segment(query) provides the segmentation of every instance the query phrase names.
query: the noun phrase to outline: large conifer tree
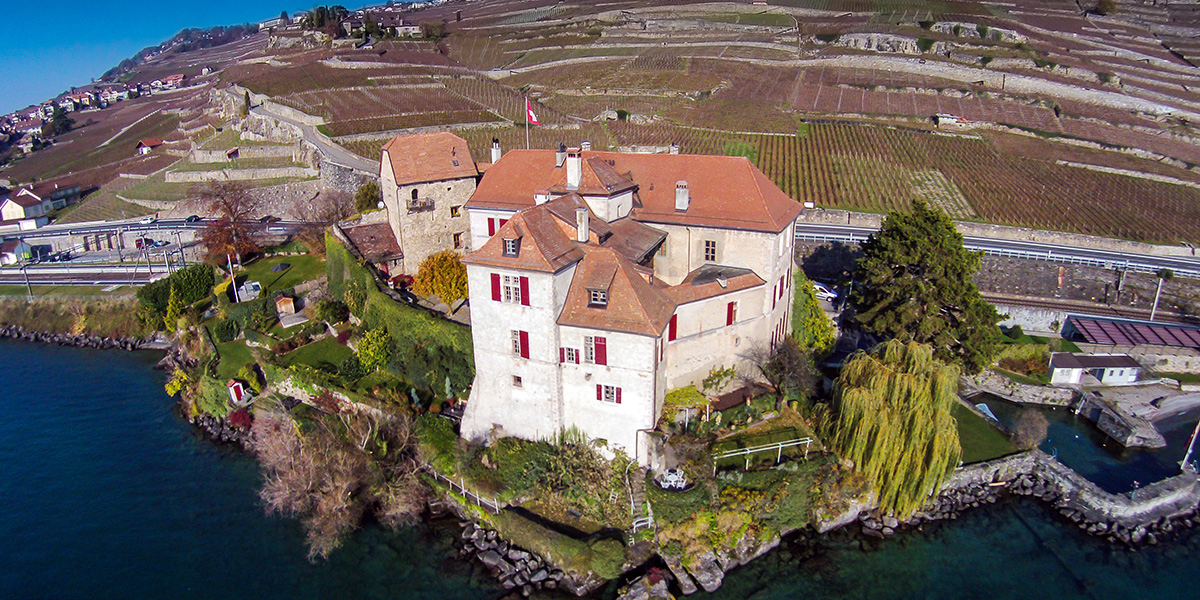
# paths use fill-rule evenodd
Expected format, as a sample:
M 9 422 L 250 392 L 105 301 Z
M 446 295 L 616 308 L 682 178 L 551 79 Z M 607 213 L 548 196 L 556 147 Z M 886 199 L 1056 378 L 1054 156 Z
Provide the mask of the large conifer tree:
M 892 212 L 886 219 L 881 230 L 871 236 L 862 246 L 863 255 L 858 261 L 855 286 L 851 299 L 857 313 L 857 320 L 866 330 L 882 337 L 931 344 L 938 359 L 961 363 L 968 372 L 977 372 L 989 364 L 998 350 L 1000 333 L 997 324 L 1002 318 L 993 306 L 982 299 L 973 278 L 979 267 L 979 254 L 964 249 L 962 236 L 945 213 L 918 200 L 911 213 Z

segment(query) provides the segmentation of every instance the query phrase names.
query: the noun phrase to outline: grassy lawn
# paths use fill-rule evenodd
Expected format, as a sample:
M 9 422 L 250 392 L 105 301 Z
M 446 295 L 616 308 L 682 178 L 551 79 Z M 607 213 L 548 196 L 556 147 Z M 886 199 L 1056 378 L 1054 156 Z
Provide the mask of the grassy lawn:
M 1005 435 L 993 425 L 964 406 L 960 403 L 955 403 L 952 413 L 957 422 L 958 433 L 962 450 L 962 461 L 967 464 L 998 458 L 1016 452 L 1016 449 Z
M 714 444 L 711 450 L 715 453 L 742 448 L 748 448 L 807 437 L 812 437 L 808 431 L 801 427 L 785 427 L 759 433 L 755 431 L 745 435 L 738 435 Z M 779 456 L 779 450 L 772 449 L 768 451 L 759 452 L 750 456 L 750 461 L 752 465 L 758 462 L 774 462 Z M 718 467 L 745 467 L 747 457 L 739 455 L 734 457 L 724 458 L 716 461 Z M 783 457 L 803 457 L 805 453 L 805 446 L 801 445 L 784 448 L 782 453 Z M 820 448 L 819 442 L 815 442 L 809 447 L 810 451 Z
M 300 255 L 298 256 L 278 256 L 261 258 L 246 266 L 239 276 L 239 281 L 244 281 L 243 276 L 250 280 L 257 281 L 262 285 L 264 294 L 288 289 L 298 284 L 320 277 L 325 271 L 325 263 L 323 259 L 310 255 Z M 291 266 L 285 270 L 273 273 L 272 268 L 280 263 L 287 263 Z
M 995 372 L 1008 378 L 1018 383 L 1037 386 L 1049 385 L 1049 375 L 1036 377 L 1020 374 L 999 368 L 993 368 Z
M 103 291 L 108 286 L 66 285 L 55 286 L 45 285 L 32 285 L 32 293 L 34 297 L 55 296 L 95 297 L 124 296 L 132 295 L 136 292 L 136 288 L 125 286 L 121 286 L 111 291 Z M 0 296 L 14 296 L 25 297 L 29 290 L 23 285 L 0 285 Z
M 224 380 L 235 377 L 242 367 L 255 361 L 249 347 L 241 340 L 234 340 L 229 342 L 216 344 L 220 358 L 217 373 L 218 377 Z
M 328 337 L 302 347 L 282 356 L 281 360 L 284 365 L 302 364 L 316 368 L 319 363 L 326 362 L 336 366 L 340 364 L 353 353 L 349 348 L 337 343 L 336 339 Z
M 1156 376 L 1174 379 L 1182 383 L 1193 384 L 1200 383 L 1200 374 L 1173 372 L 1155 372 Z

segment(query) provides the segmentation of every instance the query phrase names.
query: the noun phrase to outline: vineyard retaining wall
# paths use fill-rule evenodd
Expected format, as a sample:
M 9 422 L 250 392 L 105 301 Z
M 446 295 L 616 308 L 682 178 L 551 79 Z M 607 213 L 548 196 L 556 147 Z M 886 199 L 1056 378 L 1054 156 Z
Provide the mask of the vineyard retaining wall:
M 240 181 L 285 178 L 303 178 L 314 177 L 318 175 L 316 170 L 303 167 L 276 167 L 272 168 L 242 169 L 224 169 L 208 171 L 182 171 L 165 173 L 167 183 L 217 181 Z
M 379 178 L 375 175 L 361 173 L 351 168 L 322 159 L 320 163 L 320 179 L 323 189 L 334 190 L 354 194 L 360 186 L 368 181 L 374 181 L 378 184 Z

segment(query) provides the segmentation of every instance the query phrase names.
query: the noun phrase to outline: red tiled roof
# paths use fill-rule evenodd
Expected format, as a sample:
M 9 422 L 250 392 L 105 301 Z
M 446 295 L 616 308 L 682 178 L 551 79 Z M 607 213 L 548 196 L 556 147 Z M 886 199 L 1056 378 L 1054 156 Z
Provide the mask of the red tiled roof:
M 636 201 L 632 216 L 639 221 L 778 232 L 789 226 L 802 209 L 801 205 L 786 195 L 744 157 L 654 154 L 635 154 L 583 151 L 583 172 L 579 188 L 584 195 L 607 195 L 626 188 L 621 181 L 636 182 Z M 519 210 L 534 204 L 534 193 L 541 190 L 565 192 L 565 167 L 555 167 L 555 150 L 511 150 L 489 168 L 467 206 Z M 687 211 L 675 211 L 675 189 L 677 181 L 687 181 L 691 203 Z
M 396 136 L 383 147 L 383 168 L 390 167 L 397 183 L 401 185 L 470 177 L 476 177 L 478 173 L 465 139 L 448 132 L 427 133 Z
M 704 265 L 691 272 L 680 284 L 666 289 L 665 293 L 677 304 L 684 304 L 729 293 L 764 285 L 765 281 L 751 270 L 717 265 Z
M 403 257 L 402 251 L 389 224 L 385 222 L 348 228 L 344 230 L 347 237 L 359 251 L 366 260 L 374 263 Z
M 545 205 L 539 205 L 516 214 L 479 249 L 463 258 L 464 263 L 553 273 L 583 258 L 583 253 L 560 226 Z M 517 256 L 505 256 L 504 251 L 504 239 L 519 239 L 519 250 Z
M 159 145 L 163 144 L 163 140 L 159 138 L 147 138 L 139 141 L 138 146 L 139 148 L 143 146 L 153 148 Z
M 28 208 L 39 206 L 43 202 L 41 198 L 33 194 L 26 189 L 22 189 L 9 197 L 9 200 L 23 207 Z
M 675 305 L 663 291 L 650 283 L 652 276 L 639 270 L 630 262 L 612 249 L 590 245 L 584 247 L 585 256 L 576 269 L 564 305 L 557 322 L 561 325 L 616 331 L 652 336 L 660 336 L 675 310 Z M 590 289 L 606 289 L 608 303 L 602 307 L 590 306 Z

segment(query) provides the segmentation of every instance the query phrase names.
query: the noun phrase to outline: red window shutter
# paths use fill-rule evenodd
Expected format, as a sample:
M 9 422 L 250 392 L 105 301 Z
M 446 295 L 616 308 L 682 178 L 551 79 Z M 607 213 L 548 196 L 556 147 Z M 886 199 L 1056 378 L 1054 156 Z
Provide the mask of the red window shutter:
M 668 341 L 674 341 L 677 336 L 677 315 L 672 315 L 669 323 L 668 334 Z
M 498 227 L 503 227 L 508 221 L 508 219 L 501 219 L 500 218 Z
M 735 302 L 727 302 L 727 326 L 733 325 L 735 318 L 735 312 L 736 306 Z
M 521 275 L 520 280 L 520 284 L 521 304 L 525 306 L 530 306 L 529 291 L 529 282 L 527 277 Z
M 494 236 L 496 229 L 496 218 L 488 218 L 488 236 Z
M 576 348 L 574 364 L 579 364 L 581 351 L 577 349 Z
M 607 358 L 606 347 L 606 338 L 602 337 L 594 337 L 595 351 L 595 361 L 597 365 L 607 365 L 606 356 Z
M 565 363 L 566 361 L 565 347 L 560 347 L 560 363 Z
M 779 284 L 779 292 L 778 294 L 781 299 L 785 288 L 785 278 L 781 276 Z
M 601 385 L 597 383 L 596 388 L 596 397 L 598 401 L 602 401 L 603 399 L 603 389 Z
M 501 301 L 501 276 L 497 273 L 491 273 L 492 300 L 497 301 Z
M 520 354 L 522 358 L 529 359 L 529 343 L 528 332 L 524 331 L 519 331 Z
M 621 397 L 622 391 L 620 387 L 617 387 L 615 391 L 615 396 L 616 402 L 617 404 L 621 404 Z
M 771 311 L 775 310 L 778 297 L 776 294 L 772 294 L 772 306 Z

